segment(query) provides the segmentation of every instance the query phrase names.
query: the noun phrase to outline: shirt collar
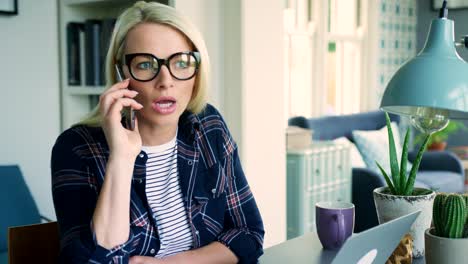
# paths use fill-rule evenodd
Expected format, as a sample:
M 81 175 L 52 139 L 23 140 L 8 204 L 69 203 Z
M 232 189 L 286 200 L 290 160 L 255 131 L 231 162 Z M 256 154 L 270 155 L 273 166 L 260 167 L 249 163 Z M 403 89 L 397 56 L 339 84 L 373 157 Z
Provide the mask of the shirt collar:
M 195 137 L 194 137 L 197 131 L 200 131 L 200 121 L 199 117 L 191 112 L 186 110 L 180 117 L 179 120 L 178 127 L 178 131 L 183 138 L 189 141 L 194 141 Z

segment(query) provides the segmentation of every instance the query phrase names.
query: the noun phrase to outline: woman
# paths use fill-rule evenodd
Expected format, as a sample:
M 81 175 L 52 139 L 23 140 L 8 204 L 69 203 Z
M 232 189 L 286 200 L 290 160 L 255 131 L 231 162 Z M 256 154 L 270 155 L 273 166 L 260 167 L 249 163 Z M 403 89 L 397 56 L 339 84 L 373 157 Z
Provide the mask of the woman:
M 88 118 L 62 133 L 53 147 L 51 160 L 54 203 L 61 236 L 61 263 L 71 263 L 255 263 L 261 254 L 264 232 L 261 217 L 241 167 L 237 148 L 221 116 L 214 107 L 205 103 L 209 62 L 204 42 L 194 26 L 172 8 L 156 3 L 138 2 L 123 13 L 117 20 L 106 61 L 108 88 L 100 97 L 99 105 Z M 123 109 L 127 120 L 130 107 L 136 112 L 134 130 L 128 128 L 121 115 Z M 127 79 L 116 83 L 115 63 Z

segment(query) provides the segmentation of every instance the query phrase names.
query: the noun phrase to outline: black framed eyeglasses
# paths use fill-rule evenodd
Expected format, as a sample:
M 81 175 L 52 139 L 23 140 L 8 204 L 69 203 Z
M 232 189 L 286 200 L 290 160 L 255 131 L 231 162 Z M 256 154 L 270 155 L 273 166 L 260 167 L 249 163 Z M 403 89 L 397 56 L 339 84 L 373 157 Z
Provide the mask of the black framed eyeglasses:
M 146 53 L 138 53 L 126 54 L 124 64 L 127 66 L 132 77 L 136 80 L 144 82 L 153 80 L 159 73 L 163 64 L 167 67 L 171 75 L 178 80 L 188 80 L 194 77 L 198 71 L 200 60 L 199 52 L 193 51 L 189 51 L 187 52 L 181 52 L 173 54 L 168 59 L 162 59 L 158 58 L 152 54 Z

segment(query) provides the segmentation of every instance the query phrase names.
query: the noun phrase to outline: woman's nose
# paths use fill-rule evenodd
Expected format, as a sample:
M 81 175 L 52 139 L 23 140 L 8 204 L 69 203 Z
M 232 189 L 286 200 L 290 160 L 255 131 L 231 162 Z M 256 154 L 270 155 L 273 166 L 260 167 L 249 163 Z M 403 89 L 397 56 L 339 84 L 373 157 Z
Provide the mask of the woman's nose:
M 168 88 L 173 86 L 174 82 L 174 80 L 167 66 L 165 65 L 163 65 L 160 70 L 156 79 L 156 87 L 159 88 Z

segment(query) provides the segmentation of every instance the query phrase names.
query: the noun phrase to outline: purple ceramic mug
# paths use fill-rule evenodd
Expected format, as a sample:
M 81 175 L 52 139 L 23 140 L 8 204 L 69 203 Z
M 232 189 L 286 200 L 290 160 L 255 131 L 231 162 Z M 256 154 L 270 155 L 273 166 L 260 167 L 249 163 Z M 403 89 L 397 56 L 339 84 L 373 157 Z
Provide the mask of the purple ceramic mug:
M 335 201 L 337 202 L 322 202 L 316 203 L 316 227 L 319 239 L 324 249 L 336 249 L 342 246 L 348 237 L 352 235 L 354 228 L 354 204 L 347 202 Z

